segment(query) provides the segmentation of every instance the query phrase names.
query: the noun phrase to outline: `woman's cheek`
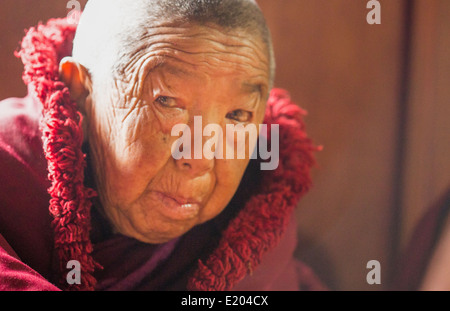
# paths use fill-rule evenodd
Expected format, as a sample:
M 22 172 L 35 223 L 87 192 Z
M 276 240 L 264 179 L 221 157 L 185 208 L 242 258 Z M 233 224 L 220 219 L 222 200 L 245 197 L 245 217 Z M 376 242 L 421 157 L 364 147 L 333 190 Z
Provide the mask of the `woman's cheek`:
M 115 197 L 121 203 L 129 203 L 135 200 L 145 191 L 148 184 L 167 160 L 167 152 L 163 151 L 169 148 L 164 146 L 163 139 L 161 139 L 161 133 L 158 127 L 158 123 L 151 120 L 148 115 L 143 113 L 139 116 L 134 116 L 130 115 L 121 125 L 113 141 L 115 147 L 113 153 L 109 156 L 107 178 L 110 185 L 110 195 Z
M 242 175 L 243 175 L 248 162 L 246 160 L 228 159 L 215 159 L 215 168 L 216 182 L 212 193 L 202 214 L 201 222 L 207 221 L 215 217 L 223 211 L 232 199 L 240 183 Z

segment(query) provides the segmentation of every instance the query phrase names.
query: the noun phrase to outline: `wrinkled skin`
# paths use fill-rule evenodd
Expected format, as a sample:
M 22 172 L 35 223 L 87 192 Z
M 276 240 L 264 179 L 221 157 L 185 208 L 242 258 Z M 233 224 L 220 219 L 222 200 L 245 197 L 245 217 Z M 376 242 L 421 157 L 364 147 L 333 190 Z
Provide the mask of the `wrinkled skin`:
M 125 69 L 125 74 L 118 81 L 108 77 L 95 76 L 87 90 L 91 89 L 80 105 L 85 117 L 87 137 L 90 145 L 96 184 L 104 212 L 115 231 L 147 243 L 163 243 L 183 234 L 193 227 L 217 216 L 227 205 L 233 196 L 250 159 L 187 159 L 175 160 L 171 153 L 171 146 L 179 136 L 171 136 L 172 127 L 178 123 L 188 124 L 194 134 L 193 121 L 195 116 L 202 116 L 204 126 L 210 123 L 220 124 L 225 134 L 225 124 L 262 124 L 269 85 L 269 62 L 265 45 L 261 41 L 236 30 L 228 33 L 214 25 L 189 25 L 181 26 L 167 25 L 163 27 L 151 28 L 142 49 L 135 53 Z M 235 144 L 234 139 L 224 135 L 224 144 Z

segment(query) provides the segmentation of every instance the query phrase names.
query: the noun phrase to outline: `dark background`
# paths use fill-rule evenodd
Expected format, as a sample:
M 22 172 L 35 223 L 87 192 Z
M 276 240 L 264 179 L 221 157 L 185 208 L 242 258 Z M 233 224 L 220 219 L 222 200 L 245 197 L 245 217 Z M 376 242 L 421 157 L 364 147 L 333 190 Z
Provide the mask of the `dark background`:
M 382 7 L 381 25 L 367 25 L 367 0 L 259 0 L 273 34 L 277 64 L 276 86 L 285 88 L 291 92 L 293 99 L 309 112 L 306 121 L 309 135 L 325 149 L 318 155 L 319 166 L 314 172 L 315 187 L 301 202 L 296 214 L 299 222 L 299 244 L 297 256 L 310 264 L 333 290 L 379 290 L 387 288 L 395 259 L 400 254 L 420 216 L 450 184 L 450 87 L 450 0 L 380 0 Z M 24 96 L 27 91 L 21 79 L 22 64 L 12 55 L 27 28 L 52 17 L 67 16 L 66 1 L 56 0 L 1 0 L 0 5 L 0 99 Z M 367 262 L 374 259 L 381 262 L 382 285 L 371 285 L 366 284 Z

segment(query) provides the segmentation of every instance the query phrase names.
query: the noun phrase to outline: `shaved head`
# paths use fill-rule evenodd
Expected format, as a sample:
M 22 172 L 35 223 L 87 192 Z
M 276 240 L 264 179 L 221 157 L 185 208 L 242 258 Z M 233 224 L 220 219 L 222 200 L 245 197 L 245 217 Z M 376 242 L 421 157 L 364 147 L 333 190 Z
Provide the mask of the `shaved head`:
M 156 33 L 152 30 L 159 28 L 164 31 L 164 25 L 177 26 L 196 25 L 219 27 L 223 31 L 238 31 L 244 36 L 263 42 L 266 48 L 266 53 L 269 60 L 269 68 L 270 86 L 273 82 L 275 66 L 271 37 L 264 17 L 260 9 L 254 0 L 89 0 L 81 17 L 74 42 L 73 57 L 89 70 L 94 79 L 97 74 L 102 76 L 108 73 L 119 80 L 123 74 L 126 66 L 136 52 L 150 45 L 148 38 Z

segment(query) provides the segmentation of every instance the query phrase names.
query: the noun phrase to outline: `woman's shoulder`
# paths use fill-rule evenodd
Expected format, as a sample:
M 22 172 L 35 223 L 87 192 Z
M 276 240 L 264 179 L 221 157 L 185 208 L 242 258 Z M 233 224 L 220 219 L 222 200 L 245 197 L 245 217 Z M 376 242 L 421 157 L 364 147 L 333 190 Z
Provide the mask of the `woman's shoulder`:
M 52 237 L 48 207 L 50 198 L 47 191 L 50 184 L 47 177 L 47 169 L 46 160 L 43 152 L 41 136 L 39 129 L 39 111 L 36 104 L 29 96 L 25 98 L 11 98 L 0 102 L 0 179 L 1 183 L 0 192 L 0 233 L 22 260 L 33 268 L 44 274 L 48 271 L 52 246 Z
M 39 129 L 39 121 L 40 113 L 39 104 L 30 96 L 22 98 L 10 98 L 0 101 L 0 148 L 8 153 L 12 156 L 25 162 L 32 162 L 43 159 L 36 159 L 42 155 L 43 157 L 41 135 Z
M 415 227 L 409 241 L 396 264 L 395 275 L 391 286 L 392 290 L 422 290 L 445 286 L 448 288 L 450 283 L 445 272 L 447 263 L 450 256 L 450 187 L 426 211 Z

